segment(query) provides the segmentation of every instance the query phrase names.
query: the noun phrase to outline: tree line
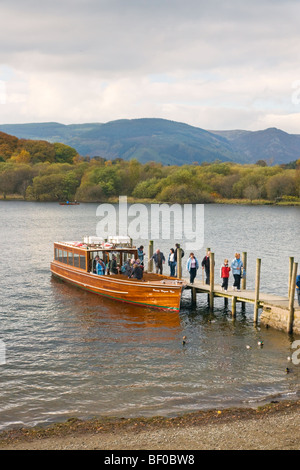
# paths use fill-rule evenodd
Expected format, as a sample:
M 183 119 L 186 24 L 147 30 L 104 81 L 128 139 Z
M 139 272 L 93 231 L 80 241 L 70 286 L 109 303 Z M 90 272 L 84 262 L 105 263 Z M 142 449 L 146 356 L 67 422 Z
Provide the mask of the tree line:
M 90 158 L 80 156 L 75 149 L 64 144 L 20 139 L 0 132 L 0 192 L 3 198 L 18 197 L 33 201 L 64 201 L 99 202 L 112 201 L 120 195 L 125 195 L 134 199 L 152 202 L 187 203 L 210 203 L 231 200 L 260 201 L 273 201 L 300 202 L 300 158 L 286 165 L 268 166 L 265 161 L 260 160 L 255 164 L 241 164 L 217 161 L 211 163 L 205 162 L 178 166 L 174 165 L 170 166 L 155 162 L 148 162 L 143 164 L 136 160 L 127 161 L 120 158 L 109 160 L 99 157 Z

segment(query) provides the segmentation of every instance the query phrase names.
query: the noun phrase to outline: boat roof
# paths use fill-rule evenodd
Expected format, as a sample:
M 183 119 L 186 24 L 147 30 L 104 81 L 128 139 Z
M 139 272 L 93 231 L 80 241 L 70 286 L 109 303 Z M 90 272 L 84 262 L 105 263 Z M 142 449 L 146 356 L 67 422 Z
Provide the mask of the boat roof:
M 128 237 L 109 237 L 109 241 L 95 237 L 84 237 L 83 241 L 58 241 L 54 242 L 54 245 L 59 245 L 63 247 L 80 249 L 84 251 L 121 251 L 128 252 L 137 251 L 136 247 L 132 245 L 132 240 Z

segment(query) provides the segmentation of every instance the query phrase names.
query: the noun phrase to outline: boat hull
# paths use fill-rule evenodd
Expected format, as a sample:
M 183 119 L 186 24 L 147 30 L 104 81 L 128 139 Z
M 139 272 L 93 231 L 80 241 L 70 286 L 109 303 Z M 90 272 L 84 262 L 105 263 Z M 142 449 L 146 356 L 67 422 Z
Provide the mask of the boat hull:
M 118 301 L 136 305 L 175 312 L 179 312 L 183 284 L 175 280 L 162 278 L 162 280 L 152 281 L 139 281 L 135 279 L 127 279 L 124 275 L 114 276 L 102 276 L 84 271 L 79 269 L 70 268 L 64 264 L 57 262 L 51 262 L 51 269 L 52 275 L 64 281 L 83 289 L 102 296 Z

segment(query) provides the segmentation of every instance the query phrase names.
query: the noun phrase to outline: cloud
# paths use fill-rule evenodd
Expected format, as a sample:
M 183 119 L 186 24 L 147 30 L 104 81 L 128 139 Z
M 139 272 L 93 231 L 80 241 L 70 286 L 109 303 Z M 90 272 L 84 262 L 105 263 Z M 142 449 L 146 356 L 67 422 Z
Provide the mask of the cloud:
M 295 117 L 299 111 L 299 104 L 292 101 L 293 85 L 300 77 L 300 67 L 298 57 L 299 32 L 298 23 L 300 4 L 296 1 L 263 0 L 248 2 L 238 0 L 205 2 L 201 0 L 151 0 L 63 0 L 50 2 L 27 0 L 2 0 L 0 8 L 1 23 L 0 81 L 4 82 L 7 95 L 5 104 L 0 107 L 0 122 L 26 122 L 52 120 L 68 123 L 92 121 L 105 122 L 114 119 L 140 117 L 159 117 L 182 121 L 201 127 L 215 129 L 242 128 L 255 129 L 273 119 L 279 127 L 295 132 Z

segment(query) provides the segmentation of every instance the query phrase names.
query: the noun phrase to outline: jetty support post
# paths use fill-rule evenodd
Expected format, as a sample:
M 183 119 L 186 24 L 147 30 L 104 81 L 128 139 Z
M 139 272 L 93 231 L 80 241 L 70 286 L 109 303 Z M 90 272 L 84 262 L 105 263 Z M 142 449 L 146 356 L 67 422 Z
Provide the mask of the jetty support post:
M 191 294 L 192 304 L 193 306 L 196 305 L 196 289 L 195 287 L 191 287 Z
M 254 311 L 254 323 L 257 323 L 258 319 L 259 298 L 260 280 L 261 260 L 260 258 L 259 258 L 257 258 L 256 263 L 256 271 L 255 288 L 255 292 Z
M 177 273 L 177 278 L 180 279 L 182 278 L 182 250 L 179 244 L 179 247 L 177 249 L 177 267 L 176 265 Z
M 148 272 L 153 272 L 153 260 L 151 259 L 153 255 L 153 240 L 151 240 L 149 241 L 148 252 Z
M 298 263 L 293 263 L 293 269 L 290 283 L 289 292 L 289 312 L 288 319 L 287 332 L 288 334 L 292 334 L 293 330 L 294 316 L 294 308 L 295 288 L 296 280 L 298 265 Z
M 293 271 L 294 257 L 289 257 L 289 271 L 288 288 L 288 298 L 290 298 L 290 291 L 292 275 Z
M 214 257 L 214 253 L 211 252 L 210 255 L 210 281 L 209 300 L 209 305 L 211 310 L 213 309 L 214 305 L 214 292 L 213 294 L 214 288 L 214 270 L 215 266 Z
M 231 302 L 232 311 L 231 309 L 232 317 L 235 318 L 236 316 L 236 302 L 237 300 L 235 296 L 232 296 L 232 304 Z

